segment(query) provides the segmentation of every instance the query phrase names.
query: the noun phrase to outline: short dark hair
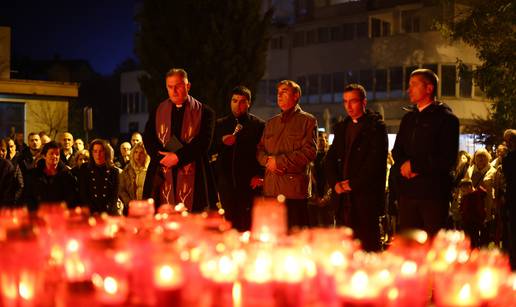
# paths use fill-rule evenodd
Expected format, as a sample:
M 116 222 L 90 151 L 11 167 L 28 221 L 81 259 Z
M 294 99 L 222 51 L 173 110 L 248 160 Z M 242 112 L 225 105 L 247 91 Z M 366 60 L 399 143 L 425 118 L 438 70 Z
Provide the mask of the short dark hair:
M 277 88 L 278 88 L 282 85 L 286 85 L 292 88 L 293 92 L 299 94 L 299 99 L 302 95 L 302 93 L 300 85 L 294 81 L 290 80 L 283 80 L 279 82 L 278 83 L 276 87 Z
M 41 156 L 44 157 L 46 156 L 47 152 L 51 149 L 56 149 L 60 150 L 60 146 L 55 141 L 51 141 L 47 143 L 43 146 L 41 153 Z
M 231 94 L 234 95 L 240 95 L 246 97 L 246 98 L 250 103 L 251 101 L 251 93 L 250 89 L 242 85 L 240 85 L 232 89 Z
M 432 95 L 433 99 L 437 94 L 437 91 L 439 80 L 438 76 L 431 70 L 429 69 L 420 68 L 422 69 L 417 69 L 413 71 L 410 75 L 410 77 L 416 76 L 420 76 L 428 83 L 432 85 L 433 85 L 433 90 Z
M 169 70 L 166 75 L 166 78 L 176 75 L 178 75 L 184 79 L 186 79 L 188 82 L 188 75 L 186 71 L 184 69 L 180 68 L 173 68 Z
M 39 134 L 35 132 L 31 132 L 29 133 L 27 138 L 30 139 L 31 136 L 38 135 L 39 138 Z
M 361 100 L 364 100 L 367 96 L 365 88 L 361 85 L 356 83 L 352 83 L 345 86 L 343 92 L 345 93 L 347 92 L 358 91 Z

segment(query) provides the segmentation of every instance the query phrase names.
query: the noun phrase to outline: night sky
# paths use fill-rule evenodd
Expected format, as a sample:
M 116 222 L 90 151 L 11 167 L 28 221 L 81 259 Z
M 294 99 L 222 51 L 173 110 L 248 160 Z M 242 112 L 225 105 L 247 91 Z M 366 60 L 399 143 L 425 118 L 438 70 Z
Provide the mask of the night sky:
M 135 10 L 135 0 L 49 0 L 45 1 L 27 0 L 0 0 L 0 26 L 11 26 L 11 47 L 12 57 L 28 56 L 34 59 L 51 59 L 58 54 L 62 60 L 70 60 L 81 59 L 89 61 L 94 70 L 103 74 L 110 74 L 116 66 L 124 60 L 130 57 L 135 58 L 133 44 L 134 32 L 136 28 L 133 17 Z

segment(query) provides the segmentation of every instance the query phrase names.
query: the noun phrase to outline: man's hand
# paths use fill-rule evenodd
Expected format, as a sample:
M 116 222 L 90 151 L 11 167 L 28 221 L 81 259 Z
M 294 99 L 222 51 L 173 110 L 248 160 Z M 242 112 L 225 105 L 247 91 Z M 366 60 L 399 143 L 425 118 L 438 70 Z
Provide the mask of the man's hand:
M 178 161 L 179 161 L 177 156 L 175 153 L 171 152 L 165 152 L 159 151 L 159 155 L 160 154 L 165 156 L 160 160 L 160 164 L 168 168 L 170 168 L 176 165 L 177 165 Z
M 234 144 L 236 141 L 236 136 L 232 134 L 227 134 L 229 135 L 225 135 L 222 137 L 222 141 L 225 145 L 230 146 L 234 145 Z
M 251 178 L 250 187 L 251 185 L 252 189 L 255 189 L 260 186 L 263 186 L 264 179 L 258 176 L 255 176 Z
M 335 191 L 337 194 L 348 193 L 352 191 L 352 190 L 349 184 L 349 180 L 343 180 L 345 181 L 337 182 L 335 186 Z
M 276 160 L 274 156 L 268 156 L 266 163 L 266 165 L 265 165 L 268 171 L 275 172 L 277 169 Z
M 400 171 L 401 175 L 407 179 L 410 179 L 415 177 L 419 174 L 413 172 L 412 173 L 410 160 L 406 160 L 401 166 Z

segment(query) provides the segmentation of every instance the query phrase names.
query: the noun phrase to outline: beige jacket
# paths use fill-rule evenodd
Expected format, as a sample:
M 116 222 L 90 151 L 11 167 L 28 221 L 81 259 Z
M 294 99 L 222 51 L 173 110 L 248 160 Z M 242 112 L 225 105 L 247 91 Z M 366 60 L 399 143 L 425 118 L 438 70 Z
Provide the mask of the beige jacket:
M 278 170 L 274 173 L 266 169 L 265 174 L 263 191 L 265 196 L 270 197 L 275 197 L 280 194 L 285 195 L 287 199 L 305 199 L 311 196 L 308 188 L 310 179 L 309 172 L 309 164 L 315 159 L 316 155 L 317 122 L 314 116 L 302 110 L 298 104 L 292 109 L 287 111 L 272 118 L 267 122 L 260 142 L 257 147 L 257 159 L 260 164 L 265 166 L 269 156 L 275 156 Z

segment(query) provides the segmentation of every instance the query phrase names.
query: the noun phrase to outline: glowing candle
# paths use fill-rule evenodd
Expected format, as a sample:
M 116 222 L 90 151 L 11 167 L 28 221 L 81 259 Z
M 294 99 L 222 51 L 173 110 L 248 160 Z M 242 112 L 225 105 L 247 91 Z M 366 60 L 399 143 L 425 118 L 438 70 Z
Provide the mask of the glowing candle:
M 128 284 L 127 280 L 108 275 L 108 276 L 103 277 L 95 273 L 92 278 L 93 283 L 96 288 L 96 297 L 99 303 L 107 305 L 121 305 L 125 303 L 127 299 L 128 293 Z
M 182 297 L 182 287 L 184 283 L 184 278 L 182 270 L 177 262 L 170 260 L 165 262 L 165 259 L 161 259 L 162 261 L 154 265 L 153 272 L 153 279 L 155 295 L 158 306 L 172 306 L 180 304 Z

